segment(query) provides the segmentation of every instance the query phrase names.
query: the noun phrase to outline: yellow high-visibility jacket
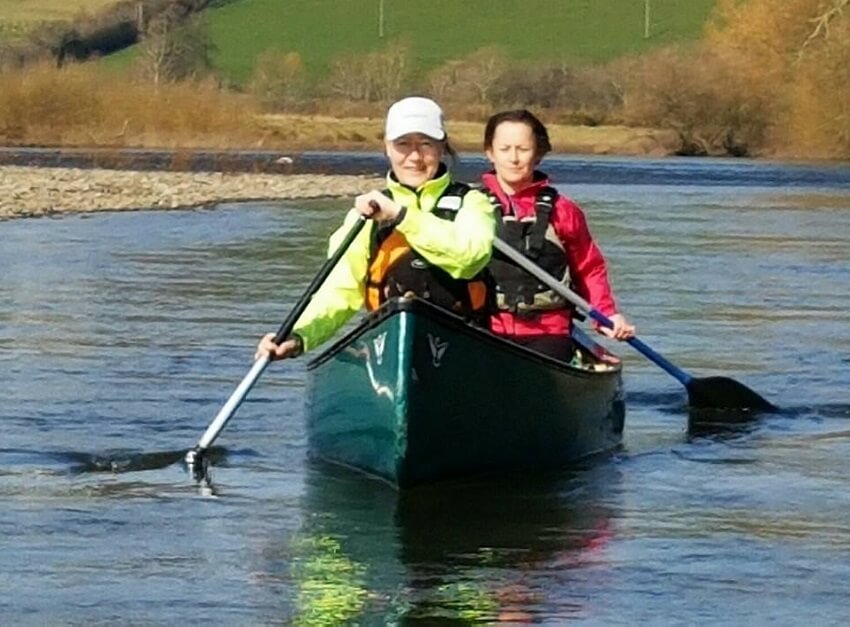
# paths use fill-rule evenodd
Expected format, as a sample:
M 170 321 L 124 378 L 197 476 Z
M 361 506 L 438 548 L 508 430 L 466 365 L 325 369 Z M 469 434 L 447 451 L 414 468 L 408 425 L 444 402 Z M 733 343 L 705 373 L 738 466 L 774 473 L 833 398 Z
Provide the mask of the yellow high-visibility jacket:
M 446 271 L 450 276 L 460 279 L 471 279 L 487 265 L 490 259 L 496 224 L 493 208 L 486 196 L 477 190 L 472 190 L 464 196 L 462 205 L 453 221 L 442 219 L 430 213 L 445 189 L 451 182 L 450 173 L 445 173 L 426 182 L 415 191 L 401 184 L 389 173 L 386 182 L 395 202 L 406 208 L 406 214 L 395 229 L 405 237 L 410 246 L 430 263 Z M 302 338 L 305 352 L 330 339 L 364 304 L 366 280 L 370 258 L 371 230 L 377 226 L 371 221 L 359 234 L 313 298 L 295 325 L 294 332 Z M 353 209 L 347 214 L 342 226 L 330 237 L 328 257 L 332 255 L 358 219 L 359 213 Z

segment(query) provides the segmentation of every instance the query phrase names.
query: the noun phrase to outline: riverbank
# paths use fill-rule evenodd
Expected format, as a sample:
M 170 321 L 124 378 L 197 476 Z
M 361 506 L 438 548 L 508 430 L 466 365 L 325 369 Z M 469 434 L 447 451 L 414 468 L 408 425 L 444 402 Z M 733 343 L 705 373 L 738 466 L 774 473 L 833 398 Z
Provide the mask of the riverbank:
M 45 152 L 90 154 L 93 158 L 114 159 L 117 155 L 148 151 L 156 153 L 171 152 L 179 156 L 207 153 L 222 155 L 252 152 L 276 152 L 280 154 L 308 151 L 379 151 L 383 143 L 383 119 L 360 117 L 338 117 L 315 115 L 255 115 L 245 124 L 223 125 L 200 132 L 176 130 L 157 132 L 149 128 L 157 123 L 135 125 L 127 118 L 117 126 L 104 123 L 103 128 L 62 130 L 49 125 L 32 127 L 20 136 L 4 135 L 0 118 L 0 143 L 5 151 L 25 150 L 37 147 Z M 547 125 L 554 153 L 566 154 L 645 156 L 659 157 L 681 154 L 683 140 L 673 130 L 620 126 L 586 126 L 551 123 Z M 483 122 L 449 121 L 446 127 L 453 148 L 465 152 L 482 152 L 484 126 Z M 9 163 L 1 158 L 0 163 Z
M 0 171 L 0 220 L 71 213 L 150 209 L 172 209 L 205 206 L 232 201 L 296 199 L 336 196 L 352 196 L 382 185 L 382 179 L 366 176 L 309 174 L 249 174 L 245 173 L 149 171 L 9 166 L 1 166 Z
M 342 175 L 307 172 L 297 154 L 301 150 L 339 149 L 376 151 L 382 142 L 382 121 L 377 119 L 287 115 L 262 117 L 262 137 L 250 151 L 223 143 L 213 148 L 190 142 L 181 148 L 150 146 L 144 141 L 131 141 L 132 147 L 114 143 L 81 145 L 73 140 L 66 144 L 37 143 L 18 148 L 13 141 L 0 148 L 0 219 L 98 211 L 195 207 L 230 201 L 290 199 L 329 196 L 352 196 L 382 184 L 373 176 Z M 549 131 L 555 152 L 578 154 L 608 154 L 658 156 L 674 154 L 678 145 L 674 132 L 622 127 L 581 127 L 552 124 Z M 468 122 L 449 123 L 449 132 L 456 149 L 480 152 L 483 124 Z
M 375 176 L 329 174 L 305 172 L 299 156 L 289 157 L 285 151 L 270 149 L 241 150 L 184 148 L 174 149 L 102 147 L 0 148 L 0 220 L 71 213 L 149 209 L 173 209 L 203 206 L 230 201 L 272 200 L 354 195 L 383 185 Z M 274 128 L 275 141 L 269 143 L 301 148 L 340 147 L 374 150 L 381 142 L 381 121 L 362 119 L 302 118 L 287 116 L 267 119 L 268 129 Z M 648 129 L 565 127 L 553 126 L 552 139 L 556 151 L 568 153 L 655 155 L 670 154 L 672 138 Z M 461 122 L 450 125 L 452 140 L 458 149 L 478 150 L 483 128 L 482 124 Z
M 376 150 L 381 146 L 383 135 L 383 119 L 290 114 L 272 115 L 259 115 L 256 120 L 263 133 L 262 144 L 267 147 L 286 148 L 302 150 Z M 611 125 L 599 126 L 568 125 L 549 122 L 547 126 L 554 153 L 566 153 L 635 156 L 669 156 L 677 153 L 682 147 L 681 137 L 672 130 Z M 447 125 L 448 136 L 454 147 L 462 151 L 481 152 L 485 126 L 483 122 L 459 121 L 448 120 Z

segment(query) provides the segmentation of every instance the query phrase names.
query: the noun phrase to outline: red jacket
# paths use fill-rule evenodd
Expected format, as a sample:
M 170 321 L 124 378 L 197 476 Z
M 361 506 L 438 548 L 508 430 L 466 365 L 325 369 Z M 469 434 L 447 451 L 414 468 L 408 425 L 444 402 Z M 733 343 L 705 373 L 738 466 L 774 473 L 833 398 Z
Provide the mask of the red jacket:
M 578 205 L 559 193 L 551 217 L 551 222 L 566 251 L 572 284 L 575 291 L 587 300 L 602 313 L 609 317 L 617 312 L 616 306 L 608 278 L 604 257 L 592 238 L 584 214 Z M 498 312 L 491 317 L 490 326 L 493 333 L 511 336 L 560 335 L 568 334 L 571 327 L 571 318 L 569 310 L 542 311 L 532 318 L 520 318 L 509 312 Z M 534 183 L 513 195 L 508 195 L 500 186 L 495 174 L 491 172 L 482 176 L 482 183 L 500 199 L 506 212 L 512 206 L 518 218 L 534 215 L 536 194 L 541 187 L 551 185 L 545 174 L 536 171 Z

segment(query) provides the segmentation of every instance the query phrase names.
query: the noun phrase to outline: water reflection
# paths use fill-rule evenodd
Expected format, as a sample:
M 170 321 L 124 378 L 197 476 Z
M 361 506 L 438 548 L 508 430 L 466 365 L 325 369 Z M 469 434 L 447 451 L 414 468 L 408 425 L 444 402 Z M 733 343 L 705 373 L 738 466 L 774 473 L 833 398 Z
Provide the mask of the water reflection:
M 688 408 L 687 415 L 687 432 L 690 438 L 703 437 L 735 437 L 753 431 L 762 419 L 768 414 L 743 410 L 729 409 L 704 409 Z
M 613 535 L 619 472 L 607 465 L 537 479 L 506 477 L 447 483 L 398 492 L 381 482 L 366 480 L 359 473 L 315 463 L 307 471 L 303 508 L 303 524 L 287 546 L 277 550 L 289 552 L 289 559 L 268 563 L 271 568 L 286 568 L 268 576 L 290 581 L 295 590 L 294 623 L 323 624 L 338 622 L 444 622 L 529 621 L 582 614 L 582 595 L 552 584 L 580 576 L 579 571 L 605 563 L 607 544 Z
M 784 407 L 768 414 L 746 411 L 723 409 L 701 409 L 687 408 L 688 424 L 687 434 L 692 438 L 701 437 L 735 437 L 752 432 L 765 420 L 772 416 L 793 419 L 813 419 L 850 418 L 850 405 L 841 403 L 825 403 L 827 404 Z

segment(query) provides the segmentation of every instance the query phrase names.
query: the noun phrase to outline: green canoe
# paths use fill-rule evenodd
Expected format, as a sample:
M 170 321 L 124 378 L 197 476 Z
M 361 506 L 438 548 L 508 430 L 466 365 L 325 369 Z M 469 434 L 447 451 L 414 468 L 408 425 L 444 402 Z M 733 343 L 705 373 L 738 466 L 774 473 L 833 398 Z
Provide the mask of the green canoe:
M 391 300 L 308 364 L 307 428 L 311 456 L 347 466 L 378 476 L 401 488 L 442 479 L 498 471 L 541 471 L 564 467 L 584 457 L 615 448 L 621 443 L 625 412 L 620 363 L 593 365 L 604 349 L 581 334 L 576 338 L 584 347 L 579 365 L 569 365 L 500 339 L 420 299 Z

